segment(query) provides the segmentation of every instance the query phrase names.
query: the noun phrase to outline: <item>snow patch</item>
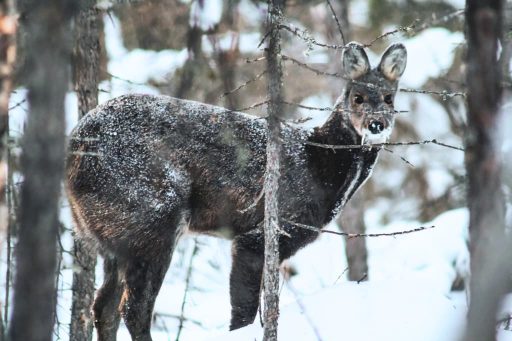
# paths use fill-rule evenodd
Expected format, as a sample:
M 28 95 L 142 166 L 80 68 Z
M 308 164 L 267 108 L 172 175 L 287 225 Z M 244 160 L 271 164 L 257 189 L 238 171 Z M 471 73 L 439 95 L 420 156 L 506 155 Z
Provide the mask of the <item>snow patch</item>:
M 209 0 L 205 1 L 195 1 L 191 4 L 189 22 L 190 27 L 198 27 L 205 31 L 213 29 L 220 21 L 222 14 L 222 7 L 223 5 L 222 0 Z
M 407 49 L 409 65 L 406 69 L 401 79 L 401 85 L 405 87 L 420 88 L 430 77 L 437 77 L 443 74 L 452 65 L 456 48 L 464 42 L 464 35 L 460 32 L 452 32 L 443 28 L 430 28 L 410 39 L 405 40 L 400 39 Z
M 119 20 L 114 16 L 104 16 L 106 48 L 109 57 L 108 70 L 112 75 L 125 82 L 140 83 L 145 83 L 151 80 L 164 81 L 166 76 L 182 66 L 185 62 L 188 56 L 187 49 L 178 50 L 168 50 L 156 51 L 137 49 L 128 52 L 124 46 L 122 40 L 120 24 Z

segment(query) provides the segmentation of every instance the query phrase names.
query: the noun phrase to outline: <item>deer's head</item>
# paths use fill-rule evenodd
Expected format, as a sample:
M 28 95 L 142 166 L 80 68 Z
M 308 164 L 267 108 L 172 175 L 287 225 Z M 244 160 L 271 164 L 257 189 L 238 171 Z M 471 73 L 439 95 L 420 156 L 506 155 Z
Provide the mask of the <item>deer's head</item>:
M 362 142 L 379 143 L 385 142 L 389 136 L 394 123 L 394 99 L 398 86 L 398 82 L 406 67 L 407 55 L 405 47 L 401 44 L 393 44 L 385 51 L 378 66 L 372 69 L 367 56 L 362 45 L 352 42 L 346 45 L 342 58 L 344 70 L 348 81 L 343 97 L 343 110 L 349 121 L 357 133 L 362 138 Z

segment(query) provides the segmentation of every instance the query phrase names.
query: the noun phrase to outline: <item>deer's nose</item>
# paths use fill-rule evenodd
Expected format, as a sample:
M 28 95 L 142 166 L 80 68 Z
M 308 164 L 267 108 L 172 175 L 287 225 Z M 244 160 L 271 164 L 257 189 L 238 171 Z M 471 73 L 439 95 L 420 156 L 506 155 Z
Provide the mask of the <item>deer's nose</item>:
M 377 134 L 381 133 L 384 129 L 384 125 L 381 121 L 375 120 L 373 121 L 371 121 L 368 127 L 369 131 L 373 134 Z

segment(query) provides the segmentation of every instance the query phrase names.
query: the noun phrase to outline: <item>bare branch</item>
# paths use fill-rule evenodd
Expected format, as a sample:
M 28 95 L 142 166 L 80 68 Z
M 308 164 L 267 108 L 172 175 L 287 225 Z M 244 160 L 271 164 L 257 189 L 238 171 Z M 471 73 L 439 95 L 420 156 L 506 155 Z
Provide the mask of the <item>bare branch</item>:
M 303 40 L 308 46 L 310 46 L 315 45 L 320 47 L 338 50 L 342 50 L 346 47 L 343 45 L 328 44 L 319 42 L 314 38 L 307 33 L 306 31 L 292 25 L 288 26 L 289 25 L 280 24 L 278 29 L 283 29 L 289 32 Z
M 291 221 L 286 219 L 281 219 L 285 222 L 297 227 L 303 228 L 308 230 L 315 231 L 319 233 L 325 233 L 337 235 L 347 237 L 348 239 L 355 238 L 380 237 L 391 237 L 413 233 L 427 230 L 435 228 L 435 225 L 429 226 L 423 226 L 408 230 L 399 231 L 386 233 L 371 233 L 367 234 L 359 233 L 349 233 L 330 230 L 316 227 L 311 225 L 303 224 Z
M 341 37 L 342 44 L 345 45 L 346 43 L 344 35 L 342 30 L 341 25 L 335 12 L 330 1 L 331 0 L 326 0 L 327 4 L 330 9 L 335 20 Z
M 299 294 L 291 282 L 288 276 L 284 273 L 283 272 L 283 277 L 285 282 L 289 289 L 295 297 L 295 301 L 299 307 L 301 312 L 310 326 L 314 333 L 316 337 L 317 341 L 321 341 L 323 340 L 319 331 L 318 327 L 317 327 L 307 311 L 306 307 L 302 302 L 301 298 Z
M 238 108 L 231 111 L 237 111 L 241 112 L 254 109 L 264 105 L 267 105 L 269 102 L 269 100 L 266 100 L 262 102 L 259 102 L 250 106 L 243 108 Z
M 466 98 L 466 93 L 464 92 L 449 92 L 445 90 L 441 91 L 429 90 L 417 89 L 403 88 L 398 89 L 403 92 L 414 93 L 437 95 L 441 96 L 443 100 L 448 100 L 446 99 L 458 96 L 465 98 Z
M 396 34 L 400 32 L 410 32 L 414 31 L 415 26 L 415 22 L 407 26 L 401 26 L 397 28 L 394 30 L 386 32 L 377 37 L 370 42 L 366 44 L 363 44 L 364 47 L 369 47 L 379 40 L 383 39 L 392 35 Z
M 188 293 L 190 285 L 191 277 L 192 277 L 193 261 L 198 252 L 199 248 L 198 243 L 196 238 L 192 241 L 194 241 L 194 245 L 192 253 L 190 258 L 189 265 L 187 272 L 185 284 L 185 290 L 183 296 L 182 302 L 179 319 L 179 324 L 177 333 L 175 341 L 179 341 L 180 335 L 184 325 L 184 321 L 186 321 L 184 314 L 186 303 Z
M 464 14 L 465 10 L 464 9 L 460 9 L 441 17 L 437 19 L 435 19 L 428 23 L 425 23 L 420 26 L 416 29 L 415 28 L 415 33 L 417 33 L 433 26 L 437 26 L 443 24 L 444 24 L 459 16 Z
M 413 164 L 404 157 L 400 155 L 396 154 L 395 153 L 394 151 L 388 148 L 385 147 L 382 149 L 394 155 L 396 155 L 409 166 L 412 168 L 415 168 Z
M 28 100 L 25 98 L 21 100 L 12 106 L 8 108 L 9 111 L 21 106 L 23 104 Z
M 264 75 L 267 73 L 267 70 L 264 70 L 264 71 L 257 75 L 253 78 L 240 85 L 234 89 L 224 93 L 220 96 L 219 95 L 219 99 L 232 94 L 238 91 L 248 85 L 258 80 Z
M 261 56 L 253 59 L 247 59 L 246 58 L 245 63 L 253 63 L 265 60 L 266 58 L 265 56 Z
M 464 148 L 451 145 L 444 143 L 439 142 L 435 139 L 431 139 L 433 140 L 428 140 L 412 142 L 394 142 L 374 144 L 350 145 L 334 145 L 324 144 L 306 141 L 305 144 L 306 144 L 322 148 L 335 150 L 338 149 L 349 149 L 372 148 L 380 148 L 386 146 L 404 146 L 417 145 L 434 144 L 455 150 L 464 151 Z

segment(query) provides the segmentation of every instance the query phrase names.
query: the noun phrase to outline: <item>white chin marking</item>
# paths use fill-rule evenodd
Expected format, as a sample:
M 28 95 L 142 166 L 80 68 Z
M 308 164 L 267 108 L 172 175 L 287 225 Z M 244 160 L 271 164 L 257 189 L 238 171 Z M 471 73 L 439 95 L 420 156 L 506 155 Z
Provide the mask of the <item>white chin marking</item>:
M 380 133 L 378 134 L 373 134 L 367 129 L 363 129 L 362 133 L 362 138 L 363 144 L 376 144 L 385 143 L 388 139 L 391 134 L 391 128 L 387 128 Z

